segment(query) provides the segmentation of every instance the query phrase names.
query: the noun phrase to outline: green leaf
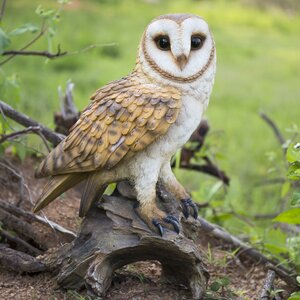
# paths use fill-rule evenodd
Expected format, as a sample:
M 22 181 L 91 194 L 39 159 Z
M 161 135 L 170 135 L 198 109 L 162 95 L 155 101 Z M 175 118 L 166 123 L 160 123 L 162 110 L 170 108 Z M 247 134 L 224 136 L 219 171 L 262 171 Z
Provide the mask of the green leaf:
M 286 156 L 287 160 L 289 163 L 300 162 L 300 143 L 293 143 L 288 147 Z
M 55 12 L 55 11 L 51 9 L 49 10 L 45 9 L 40 5 L 36 8 L 35 13 L 43 18 L 48 18 L 52 16 Z
M 33 33 L 37 33 L 35 32 L 39 31 L 39 27 L 30 23 L 26 23 L 10 32 L 9 35 L 11 36 L 15 36 L 23 34 L 27 32 Z
M 6 48 L 7 48 L 10 43 L 10 40 L 7 34 L 0 28 L 0 54 L 2 54 Z
M 281 222 L 291 224 L 300 224 L 300 208 L 292 208 L 278 215 L 273 221 Z
M 296 280 L 299 285 L 300 283 L 300 276 L 296 276 Z
M 216 281 L 214 282 L 210 285 L 210 289 L 215 292 L 217 292 L 221 287 L 220 283 Z
M 286 181 L 282 186 L 281 191 L 281 198 L 283 198 L 287 195 L 290 190 L 291 185 L 290 181 Z
M 288 170 L 287 176 L 289 179 L 296 180 L 300 180 L 300 162 L 295 162 L 291 164 L 290 163 Z
M 288 300 L 300 300 L 300 292 L 295 292 L 293 293 L 292 293 L 290 297 L 289 296 Z
M 230 284 L 230 280 L 229 277 L 226 276 L 222 278 L 217 281 L 224 287 L 228 286 Z
M 209 192 L 207 196 L 207 201 L 210 201 L 212 198 L 218 191 L 223 185 L 223 182 L 221 181 L 217 181 L 212 187 Z
M 19 157 L 21 161 L 24 161 L 25 158 L 27 153 L 27 149 L 21 144 L 18 144 L 16 147 L 16 153 Z
M 300 206 L 300 189 L 299 189 L 295 191 L 294 192 L 292 198 L 291 205 L 294 206 Z

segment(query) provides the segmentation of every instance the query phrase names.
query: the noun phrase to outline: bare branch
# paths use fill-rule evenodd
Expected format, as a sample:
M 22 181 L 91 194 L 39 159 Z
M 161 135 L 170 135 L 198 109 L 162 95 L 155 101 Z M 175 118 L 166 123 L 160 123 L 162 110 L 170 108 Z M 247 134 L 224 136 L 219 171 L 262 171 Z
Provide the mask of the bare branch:
M 30 41 L 18 51 L 23 51 L 30 47 L 33 44 L 43 36 L 47 30 L 46 24 L 44 19 L 43 22 L 41 26 L 40 32 Z M 13 54 L 6 59 L 1 62 L 0 61 L 0 66 L 4 65 L 6 63 L 12 59 L 17 55 L 15 54 Z
M 60 48 L 56 53 L 51 53 L 47 51 L 26 51 L 14 50 L 4 51 L 2 54 L 2 56 L 10 55 L 14 55 L 14 56 L 18 55 L 25 56 L 39 56 L 46 57 L 50 59 L 51 59 L 64 56 L 67 54 L 67 51 L 61 52 Z
M 5 203 L 4 201 L 0 201 L 0 208 L 18 217 L 23 217 L 25 220 L 38 222 L 47 226 L 55 230 L 68 236 L 73 238 L 76 237 L 76 234 L 70 230 L 69 230 L 54 222 L 48 219 L 44 218 L 40 216 L 24 210 L 16 206 L 9 203 Z
M 42 254 L 42 251 L 34 247 L 25 241 L 20 238 L 16 236 L 12 236 L 9 232 L 1 228 L 0 229 L 0 235 L 7 239 L 7 240 L 27 249 L 31 254 L 38 255 Z
M 20 113 L 4 102 L 0 100 L 0 111 L 6 116 L 10 118 L 20 124 L 26 127 L 39 127 L 42 134 L 45 138 L 55 146 L 59 144 L 64 138 L 66 136 L 59 134 L 53 132 L 53 131 L 46 127 L 33 120 L 24 114 Z
M 190 164 L 186 165 L 180 164 L 180 168 L 185 169 L 198 171 L 203 173 L 208 174 L 221 180 L 225 183 L 223 184 L 229 185 L 230 179 L 228 176 L 215 165 L 211 164 L 212 165 L 202 165 Z
M 30 133 L 35 133 L 38 135 L 39 135 L 48 151 L 49 152 L 51 151 L 47 142 L 45 138 L 41 132 L 41 130 L 40 126 L 30 126 L 23 130 L 18 131 L 8 134 L 0 134 L 1 138 L 0 139 L 0 144 L 6 141 L 7 140 L 9 140 L 17 138 L 22 135 L 24 135 Z
M 285 139 L 278 128 L 274 121 L 268 116 L 265 113 L 261 112 L 260 111 L 260 115 L 263 120 L 271 127 L 278 141 L 279 141 L 280 145 L 284 145 L 285 143 Z
M 17 204 L 18 207 L 23 201 L 24 199 L 24 179 L 22 175 L 16 170 L 12 167 L 4 163 L 0 162 L 0 166 L 1 166 L 8 170 L 17 178 L 18 178 L 19 182 L 19 200 Z

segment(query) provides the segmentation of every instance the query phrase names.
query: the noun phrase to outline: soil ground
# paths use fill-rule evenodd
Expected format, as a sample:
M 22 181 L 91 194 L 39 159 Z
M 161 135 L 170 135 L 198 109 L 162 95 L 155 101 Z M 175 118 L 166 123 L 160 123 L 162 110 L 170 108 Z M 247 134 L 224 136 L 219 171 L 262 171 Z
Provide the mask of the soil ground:
M 202 244 L 198 246 L 206 251 L 207 255 L 206 260 L 210 275 L 209 286 L 218 280 L 229 280 L 229 284 L 217 292 L 211 291 L 210 299 L 259 299 L 266 273 L 262 267 L 249 261 L 241 261 L 229 252 L 217 247 Z M 128 265 L 119 270 L 116 275 L 105 299 L 123 300 L 156 299 L 192 299 L 189 291 L 183 286 L 176 287 L 160 281 L 161 268 L 159 263 L 155 261 L 149 261 Z M 10 300 L 49 299 L 53 300 L 72 299 L 88 300 L 92 298 L 83 291 L 62 290 L 55 284 L 55 277 L 49 273 L 44 273 L 32 275 L 21 275 L 0 267 L 0 300 Z M 73 189 L 49 205 L 43 212 L 48 218 L 71 230 L 76 231 L 80 224 L 78 212 L 80 197 L 80 192 Z M 27 188 L 24 189 L 21 207 L 30 211 L 46 180 L 34 178 L 34 167 L 39 163 L 34 159 L 26 159 L 22 164 L 16 160 L 9 159 L 0 163 L 8 163 L 17 170 L 22 177 Z M 20 197 L 19 188 L 19 179 L 9 169 L 0 167 L 0 200 L 12 203 L 18 202 Z M 41 240 L 47 241 L 51 247 L 59 246 L 60 242 L 57 236 L 40 224 L 34 224 L 41 237 Z M 285 288 L 281 283 L 277 283 L 277 288 Z

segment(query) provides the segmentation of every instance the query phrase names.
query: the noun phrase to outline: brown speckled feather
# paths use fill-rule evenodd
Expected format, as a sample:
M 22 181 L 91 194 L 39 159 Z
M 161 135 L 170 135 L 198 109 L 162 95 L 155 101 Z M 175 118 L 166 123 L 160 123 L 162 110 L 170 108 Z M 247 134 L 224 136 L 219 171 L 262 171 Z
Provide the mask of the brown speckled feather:
M 103 88 L 98 90 L 91 98 L 92 100 L 88 107 L 84 110 L 76 124 L 72 128 L 68 137 L 57 146 L 44 160 L 37 171 L 37 176 L 45 176 L 79 172 L 88 172 L 103 168 L 109 169 L 114 167 L 126 156 L 131 156 L 134 152 L 141 151 L 149 145 L 160 136 L 166 133 L 170 126 L 176 121 L 181 105 L 181 95 L 177 89 L 170 87 L 163 88 L 153 84 L 142 84 L 136 74 L 133 73 L 127 77 L 109 84 Z

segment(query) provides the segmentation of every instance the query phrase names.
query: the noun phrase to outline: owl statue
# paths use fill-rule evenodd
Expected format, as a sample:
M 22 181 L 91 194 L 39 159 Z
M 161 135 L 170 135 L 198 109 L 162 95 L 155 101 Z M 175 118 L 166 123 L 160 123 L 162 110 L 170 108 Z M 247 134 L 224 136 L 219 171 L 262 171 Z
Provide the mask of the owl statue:
M 43 208 L 61 194 L 80 182 L 86 180 L 81 200 L 79 216 L 85 216 L 94 202 L 100 199 L 105 189 L 109 183 L 129 180 L 135 189 L 138 202 L 136 212 L 145 223 L 154 231 L 162 235 L 166 228 L 179 232 L 179 222 L 176 217 L 167 214 L 156 206 L 156 185 L 158 181 L 181 203 L 183 214 L 187 219 L 190 215 L 197 219 L 198 210 L 183 186 L 178 182 L 171 169 L 170 161 L 175 152 L 186 143 L 198 125 L 208 104 L 214 81 L 216 65 L 216 52 L 213 38 L 208 25 L 201 17 L 189 14 L 170 14 L 157 17 L 147 27 L 141 39 L 134 70 L 128 76 L 112 82 L 97 90 L 91 97 L 91 101 L 65 139 L 49 153 L 37 170 L 36 177 L 51 176 L 34 208 L 35 212 Z

